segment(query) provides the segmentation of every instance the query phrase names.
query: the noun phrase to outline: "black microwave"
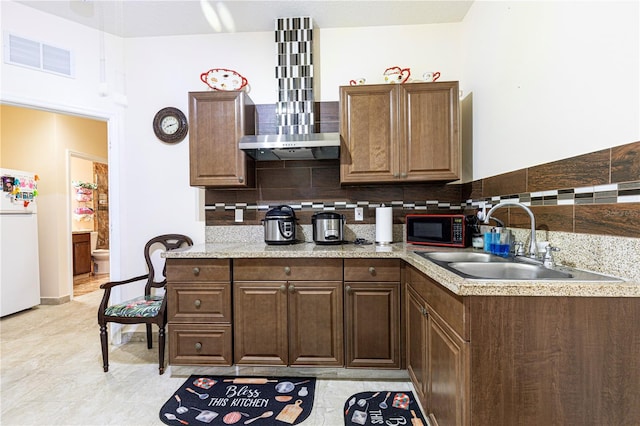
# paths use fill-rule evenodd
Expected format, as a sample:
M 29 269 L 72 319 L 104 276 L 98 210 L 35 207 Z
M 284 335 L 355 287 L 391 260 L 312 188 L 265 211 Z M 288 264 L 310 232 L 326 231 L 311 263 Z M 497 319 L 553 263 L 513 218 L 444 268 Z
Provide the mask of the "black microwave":
M 438 246 L 459 247 L 466 247 L 470 245 L 471 236 L 467 229 L 465 216 L 461 214 L 411 214 L 406 216 L 406 243 Z

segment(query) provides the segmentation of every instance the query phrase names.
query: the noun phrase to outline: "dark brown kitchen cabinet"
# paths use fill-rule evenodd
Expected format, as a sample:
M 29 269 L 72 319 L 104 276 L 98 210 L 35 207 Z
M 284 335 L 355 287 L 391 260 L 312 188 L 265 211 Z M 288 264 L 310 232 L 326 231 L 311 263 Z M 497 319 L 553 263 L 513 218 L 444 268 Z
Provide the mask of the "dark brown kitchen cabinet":
M 399 259 L 345 259 L 344 264 L 345 298 L 345 315 L 346 367 L 387 368 L 393 369 L 401 367 L 400 304 L 400 287 L 401 267 Z
M 233 361 L 232 350 L 231 272 L 229 259 L 175 259 L 169 258 L 166 263 L 167 289 L 167 307 L 169 351 L 169 363 L 175 365 L 231 365 Z
M 406 366 L 425 412 L 433 424 L 441 426 L 460 425 L 604 425 L 640 425 L 640 365 L 637 361 L 640 341 L 637 325 L 640 320 L 640 305 L 635 298 L 612 297 L 459 296 L 409 265 L 405 270 L 405 328 Z
M 637 329 L 640 322 L 640 300 L 632 297 L 537 297 L 502 296 L 498 297 L 470 297 L 471 364 L 473 368 L 470 382 L 473 425 L 640 425 L 640 334 Z
M 342 183 L 392 183 L 434 181 L 449 181 L 459 179 L 461 171 L 461 142 L 459 128 L 459 82 L 438 82 L 432 83 L 385 84 L 340 87 L 340 131 L 342 140 L 340 173 Z
M 343 327 L 342 264 L 341 259 L 323 259 L 322 263 L 316 259 L 235 259 L 234 264 L 234 343 L 235 363 L 253 365 L 344 366 Z
M 428 335 L 428 318 L 426 314 L 426 303 L 416 292 L 410 285 L 406 287 L 405 298 L 405 320 L 406 318 L 405 331 L 406 335 L 405 339 L 406 365 L 408 373 L 423 407 L 430 406 L 427 400 L 428 394 L 428 373 L 427 369 L 428 365 L 427 355 Z
M 91 250 L 90 233 L 76 233 L 72 235 L 73 268 L 73 276 L 89 273 L 92 271 L 91 265 L 92 261 Z
M 470 376 L 469 343 L 459 333 L 466 335 L 465 306 L 461 299 L 445 290 L 435 282 L 410 266 L 407 272 L 407 283 L 405 297 L 406 316 L 405 333 L 406 362 L 408 371 L 422 405 L 433 424 L 442 426 L 451 425 L 470 425 L 469 392 L 468 380 Z
M 255 186 L 255 168 L 254 161 L 238 148 L 239 139 L 245 135 L 255 134 L 255 106 L 247 94 L 243 91 L 210 91 L 206 92 L 189 92 L 189 140 L 190 162 L 190 186 L 205 187 L 232 187 L 239 188 Z

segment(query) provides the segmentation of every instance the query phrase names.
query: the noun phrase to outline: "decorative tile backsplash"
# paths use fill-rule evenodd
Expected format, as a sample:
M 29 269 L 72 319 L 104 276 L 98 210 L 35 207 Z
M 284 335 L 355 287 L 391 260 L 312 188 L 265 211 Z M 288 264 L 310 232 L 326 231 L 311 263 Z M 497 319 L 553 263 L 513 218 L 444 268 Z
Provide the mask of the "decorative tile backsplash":
M 392 200 L 375 202 L 365 201 L 352 202 L 348 201 L 305 201 L 287 204 L 295 210 L 330 211 L 350 209 L 358 207 L 375 208 L 384 205 L 404 210 L 429 211 L 439 211 L 446 210 L 461 211 L 486 205 L 488 208 L 499 203 L 503 200 L 514 200 L 530 206 L 537 206 L 590 204 L 640 203 L 640 179 L 639 181 L 616 184 L 599 185 L 595 186 L 533 192 L 510 195 L 495 196 L 478 199 L 471 199 L 459 203 L 435 200 L 399 201 Z M 223 203 L 217 203 L 205 206 L 205 210 L 211 211 L 220 210 L 255 210 L 259 212 L 265 212 L 271 208 L 280 205 L 281 203 L 250 204 L 242 202 L 229 204 Z
M 278 101 L 276 105 L 276 111 L 278 134 L 307 134 L 313 132 L 314 126 L 313 65 L 312 61 L 313 29 L 313 23 L 311 17 L 276 18 L 276 28 L 275 32 L 277 51 L 276 77 L 278 82 Z

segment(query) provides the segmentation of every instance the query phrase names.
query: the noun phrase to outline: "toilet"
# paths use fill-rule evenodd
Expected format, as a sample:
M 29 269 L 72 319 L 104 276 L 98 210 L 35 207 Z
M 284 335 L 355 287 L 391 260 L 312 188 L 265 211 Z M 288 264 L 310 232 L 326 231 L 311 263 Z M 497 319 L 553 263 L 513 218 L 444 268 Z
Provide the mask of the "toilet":
M 91 249 L 92 259 L 94 263 L 94 269 L 93 267 L 94 274 L 109 274 L 109 249 L 97 249 L 98 232 L 91 232 Z

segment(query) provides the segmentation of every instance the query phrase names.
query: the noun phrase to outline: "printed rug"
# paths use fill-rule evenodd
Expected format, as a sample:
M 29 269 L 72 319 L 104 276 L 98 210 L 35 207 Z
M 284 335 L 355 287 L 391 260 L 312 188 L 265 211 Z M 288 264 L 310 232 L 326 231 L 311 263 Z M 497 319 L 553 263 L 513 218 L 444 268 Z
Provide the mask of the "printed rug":
M 408 425 L 417 426 L 429 426 L 423 416 L 420 408 L 412 392 L 408 391 L 382 391 L 378 392 L 368 392 L 358 393 L 348 398 L 344 406 L 344 418 L 345 426 L 379 425 L 394 426 Z
M 159 416 L 163 423 L 174 426 L 187 425 L 216 425 L 251 424 L 255 426 L 292 425 L 298 424 L 308 417 L 313 407 L 316 379 L 312 377 L 283 378 L 279 377 L 236 377 L 192 375 L 184 383 L 161 408 Z

